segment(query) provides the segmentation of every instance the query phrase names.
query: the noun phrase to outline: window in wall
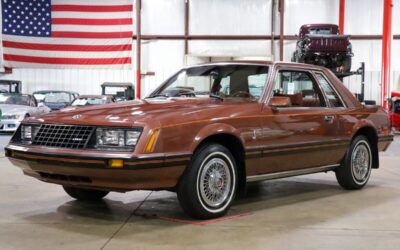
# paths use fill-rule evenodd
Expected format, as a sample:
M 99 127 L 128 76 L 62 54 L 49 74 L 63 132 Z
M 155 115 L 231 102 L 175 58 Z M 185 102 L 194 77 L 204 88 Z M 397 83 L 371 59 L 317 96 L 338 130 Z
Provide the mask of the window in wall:
M 324 75 L 320 73 L 316 73 L 316 77 L 320 84 L 327 97 L 331 107 L 344 107 L 343 103 L 340 98 L 336 91 L 333 89 L 332 85 L 328 81 Z

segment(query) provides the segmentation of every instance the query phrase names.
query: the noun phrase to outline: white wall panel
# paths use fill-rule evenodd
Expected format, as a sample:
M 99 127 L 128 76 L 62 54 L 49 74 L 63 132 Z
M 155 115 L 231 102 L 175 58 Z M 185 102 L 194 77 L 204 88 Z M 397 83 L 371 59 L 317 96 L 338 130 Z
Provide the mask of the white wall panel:
M 66 90 L 79 92 L 81 94 L 100 94 L 101 90 L 100 85 L 104 82 L 134 82 L 134 74 L 133 70 L 94 70 L 72 69 L 14 69 L 12 74 L 1 75 L 0 79 L 6 79 L 19 80 L 23 81 L 22 90 L 25 93 L 31 93 L 38 90 L 44 90 L 48 89 L 55 90 Z
M 147 76 L 143 78 L 142 83 L 142 95 L 143 97 L 147 95 L 152 91 L 167 78 L 172 74 L 179 69 L 184 65 L 184 41 L 166 40 L 153 40 L 155 41 L 146 42 L 142 44 L 142 72 L 155 72 L 155 76 Z
M 393 23 L 392 27 L 394 35 L 395 34 L 400 34 L 400 14 L 399 16 L 400 10 L 400 0 L 393 0 Z M 383 2 L 382 4 L 382 13 L 383 11 Z
M 157 34 L 174 35 L 184 35 L 184 0 L 143 0 L 142 3 L 142 34 L 145 35 Z
M 271 0 L 253 0 L 249 1 L 239 0 L 190 0 L 190 33 L 193 35 L 269 35 L 271 32 Z
M 189 42 L 189 51 L 190 55 L 200 56 L 217 57 L 237 57 L 250 56 L 261 57 L 270 56 L 270 41 L 256 40 L 244 40 L 240 41 L 224 40 L 213 41 L 209 40 L 195 40 Z
M 345 34 L 362 35 L 378 35 L 382 34 L 383 21 L 383 0 L 346 0 L 345 26 Z M 392 15 L 397 16 L 395 12 Z
M 285 35 L 293 35 L 298 33 L 299 29 L 303 24 L 322 23 L 329 23 L 338 24 L 339 10 L 339 0 L 285 0 Z M 354 0 L 348 0 L 345 2 L 350 2 Z

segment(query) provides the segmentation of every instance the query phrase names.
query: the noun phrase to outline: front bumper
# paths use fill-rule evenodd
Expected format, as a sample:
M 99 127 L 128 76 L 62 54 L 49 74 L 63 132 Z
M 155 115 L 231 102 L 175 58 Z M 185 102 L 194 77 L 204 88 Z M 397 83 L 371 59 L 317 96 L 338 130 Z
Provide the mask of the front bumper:
M 176 186 L 180 177 L 183 173 L 190 160 L 190 155 L 176 155 L 140 158 L 122 158 L 124 165 L 122 168 L 110 168 L 109 161 L 118 157 L 88 157 L 72 155 L 58 155 L 54 152 L 50 154 L 30 152 L 23 150 L 17 150 L 18 147 L 8 146 L 6 149 L 6 155 L 12 164 L 22 169 L 24 174 L 46 182 L 69 186 L 98 189 L 110 191 L 118 191 L 122 192 L 134 190 L 149 190 L 170 189 Z
M 16 120 L 1 120 L 0 123 L 0 132 L 15 132 L 19 126 L 21 122 Z

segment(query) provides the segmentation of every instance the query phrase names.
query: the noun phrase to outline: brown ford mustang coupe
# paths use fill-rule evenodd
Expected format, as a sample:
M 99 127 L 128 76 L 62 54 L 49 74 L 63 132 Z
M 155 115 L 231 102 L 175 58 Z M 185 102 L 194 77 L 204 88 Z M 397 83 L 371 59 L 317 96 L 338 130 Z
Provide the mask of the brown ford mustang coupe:
M 91 201 L 103 198 L 109 191 L 154 190 L 166 189 L 176 191 L 184 211 L 192 217 L 205 219 L 224 215 L 239 191 L 243 190 L 248 182 L 258 181 L 319 172 L 334 171 L 339 184 L 346 189 L 360 189 L 368 182 L 372 168 L 379 168 L 379 151 L 386 150 L 393 138 L 387 113 L 377 107 L 363 106 L 341 83 L 330 71 L 322 67 L 288 63 L 250 62 L 234 62 L 210 64 L 184 68 L 170 78 L 144 100 L 90 107 L 66 112 L 56 112 L 26 119 L 19 128 L 6 148 L 6 154 L 12 163 L 22 169 L 25 174 L 43 181 L 62 185 L 67 193 L 78 200 Z

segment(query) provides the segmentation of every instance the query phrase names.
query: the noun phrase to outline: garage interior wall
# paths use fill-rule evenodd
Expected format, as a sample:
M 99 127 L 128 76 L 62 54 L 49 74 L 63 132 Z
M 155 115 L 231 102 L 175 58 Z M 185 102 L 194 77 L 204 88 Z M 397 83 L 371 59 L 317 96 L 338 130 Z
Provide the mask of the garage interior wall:
M 141 94 L 145 96 L 170 75 L 184 65 L 193 63 L 254 57 L 264 59 L 272 59 L 270 40 L 188 40 L 188 55 L 185 55 L 185 44 L 184 39 L 151 39 L 142 41 L 142 57 L 141 64 L 142 74 L 153 71 L 155 75 L 143 76 Z M 189 11 L 189 35 L 244 35 L 267 36 L 271 35 L 272 0 L 190 0 Z M 133 64 L 132 69 L 127 70 L 39 69 L 13 69 L 13 73 L 1 75 L 0 79 L 8 79 L 21 80 L 23 84 L 23 92 L 30 93 L 36 90 L 48 89 L 73 90 L 83 94 L 100 94 L 100 84 L 107 81 L 112 82 L 136 82 Z M 183 36 L 185 32 L 184 22 L 185 16 L 185 0 L 142 0 L 142 35 L 170 35 Z M 300 26 L 307 23 L 338 23 L 339 15 L 339 0 L 285 0 L 285 35 L 293 36 L 297 34 Z M 382 35 L 383 5 L 383 0 L 346 0 L 345 27 L 345 34 L 358 35 Z M 371 40 L 352 40 L 354 54 L 352 70 L 356 70 L 362 61 L 366 63 L 366 99 L 379 100 L 381 60 L 381 53 L 382 47 L 380 38 Z M 397 89 L 400 81 L 400 57 L 392 56 L 391 79 L 392 89 Z M 394 13 L 400 13 L 400 0 L 394 0 L 393 19 L 393 34 L 400 34 L 400 25 L 394 25 L 400 22 L 400 16 Z M 284 45 L 284 61 L 290 61 L 296 42 L 292 40 L 285 40 Z M 354 76 L 345 80 L 345 84 L 354 92 L 360 92 L 360 77 Z M 397 55 L 400 51 L 399 40 L 394 40 L 392 46 L 392 55 Z M 279 36 L 279 12 L 277 10 L 275 34 Z M 279 59 L 279 41 L 275 39 L 275 56 Z M 134 56 L 136 47 L 134 43 Z

